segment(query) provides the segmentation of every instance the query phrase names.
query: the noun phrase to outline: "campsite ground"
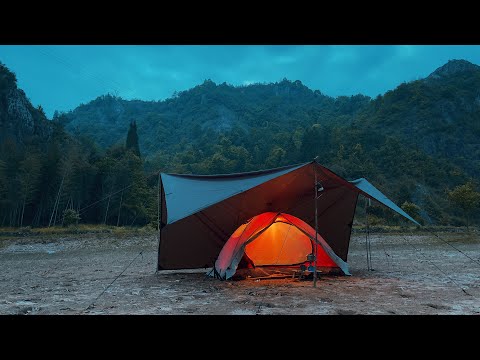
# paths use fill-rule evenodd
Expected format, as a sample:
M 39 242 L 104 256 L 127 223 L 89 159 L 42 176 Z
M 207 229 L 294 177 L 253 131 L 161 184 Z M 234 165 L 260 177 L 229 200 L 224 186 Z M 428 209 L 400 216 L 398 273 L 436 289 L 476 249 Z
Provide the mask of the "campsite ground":
M 372 234 L 371 239 L 373 271 L 367 271 L 364 234 L 353 234 L 348 259 L 353 277 L 321 276 L 317 288 L 312 288 L 312 282 L 289 279 L 228 281 L 223 282 L 204 277 L 204 272 L 187 271 L 182 273 L 165 272 L 155 275 L 156 257 L 156 239 L 154 234 L 124 234 L 120 236 L 109 234 L 95 234 L 48 236 L 44 235 L 21 238 L 0 237 L 0 314 L 476 314 L 480 313 L 480 233 L 439 233 L 451 246 L 429 234 Z M 131 266 L 96 300 L 103 291 L 132 261 Z

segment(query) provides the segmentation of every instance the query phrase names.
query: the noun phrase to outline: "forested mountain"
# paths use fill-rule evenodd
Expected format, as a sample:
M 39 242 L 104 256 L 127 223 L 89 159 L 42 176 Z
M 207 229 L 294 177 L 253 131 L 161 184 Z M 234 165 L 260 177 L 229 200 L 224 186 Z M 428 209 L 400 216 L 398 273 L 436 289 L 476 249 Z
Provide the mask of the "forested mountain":
M 65 132 L 61 124 L 47 120 L 41 108 L 35 109 L 25 95 L 23 91 L 17 88 L 15 75 L 0 63 L 0 226 L 43 226 L 64 224 L 64 210 L 71 209 L 80 214 L 80 218 L 82 222 L 117 224 L 121 225 L 144 224 L 154 217 L 155 199 L 153 188 L 147 186 L 147 180 L 143 170 L 143 164 L 138 153 L 138 139 L 135 125 L 130 126 L 129 139 L 125 146 L 114 147 L 105 151 L 98 148 L 91 139 L 84 136 L 71 136 Z M 129 129 L 127 125 L 123 130 L 125 138 Z
M 394 136 L 410 149 L 420 150 L 426 154 L 450 160 L 473 176 L 479 177 L 480 161 L 480 67 L 463 60 L 453 60 L 436 70 L 425 79 L 404 83 L 373 100 L 361 95 L 346 97 L 331 98 L 316 90 L 310 90 L 299 81 L 284 80 L 278 83 L 233 87 L 224 83 L 217 85 L 209 80 L 192 89 L 176 94 L 171 98 L 160 102 L 129 101 L 109 95 L 103 96 L 66 114 L 56 117 L 72 133 L 92 136 L 100 146 L 106 147 L 124 140 L 124 130 L 133 119 L 138 125 L 141 152 L 148 156 L 160 153 L 169 155 L 185 151 L 187 145 L 200 145 L 200 149 L 222 136 L 233 137 L 233 143 L 245 147 L 251 156 L 255 156 L 255 146 L 259 147 L 262 155 L 276 147 L 286 150 L 293 145 L 285 138 L 286 133 L 292 135 L 294 144 L 298 146 L 306 132 L 314 126 L 322 126 L 327 133 L 339 127 L 371 132 L 378 136 Z M 311 158 L 302 154 L 293 154 L 289 148 L 288 161 L 298 161 Z M 254 161 L 254 167 L 265 165 Z
M 411 149 L 418 149 L 429 155 L 454 163 L 472 176 L 480 177 L 480 67 L 463 60 L 450 61 L 436 70 L 425 79 L 402 84 L 395 89 L 375 99 L 367 110 L 362 113 L 358 120 L 358 126 L 367 126 L 386 134 L 391 134 L 399 138 Z
M 277 83 L 236 87 L 207 80 L 202 84 L 163 101 L 126 100 L 110 95 L 102 96 L 67 113 L 55 113 L 53 126 L 66 140 L 73 153 L 89 171 L 81 170 L 84 180 L 76 182 L 77 191 L 63 189 L 63 208 L 70 201 L 80 208 L 94 201 L 110 198 L 111 202 L 103 201 L 83 217 L 83 221 L 117 223 L 118 209 L 123 209 L 125 222 L 144 223 L 154 215 L 154 204 L 144 196 L 154 193 L 154 180 L 147 186 L 148 175 L 157 170 L 182 173 L 224 173 L 262 169 L 309 161 L 318 155 L 321 163 L 348 179 L 366 177 L 397 203 L 413 202 L 420 207 L 419 216 L 427 223 L 460 225 L 464 223 L 461 210 L 448 201 L 447 191 L 472 179 L 476 182 L 480 177 L 480 72 L 478 66 L 462 60 L 453 60 L 436 70 L 427 78 L 403 84 L 374 99 L 361 95 L 333 98 L 306 87 L 299 81 L 284 80 Z M 120 192 L 110 197 L 108 195 L 120 190 L 128 181 L 120 176 L 134 161 L 137 187 L 143 189 L 135 195 L 130 194 L 126 206 Z M 373 212 L 380 218 L 396 221 L 390 212 L 374 207 Z M 51 186 L 58 191 L 63 177 L 58 176 Z M 51 199 L 45 209 L 46 214 L 57 206 Z M 108 215 L 112 205 L 116 216 Z M 58 140 L 50 139 L 48 143 L 57 144 Z M 63 133 L 63 126 L 70 135 Z M 138 169 L 143 165 L 141 176 Z M 478 215 L 471 220 L 480 220 Z
M 352 117 L 369 103 L 370 98 L 362 95 L 351 97 L 339 97 L 335 99 L 309 89 L 299 81 L 292 82 L 285 79 L 279 83 L 269 84 L 257 84 L 241 87 L 230 86 L 225 83 L 218 85 L 209 80 L 189 90 L 178 93 L 164 101 L 155 101 L 126 100 L 110 95 L 102 96 L 85 105 L 81 105 L 67 114 L 55 115 L 54 119 L 64 123 L 69 132 L 93 136 L 99 145 L 107 147 L 123 140 L 124 135 L 123 130 L 133 120 L 137 121 L 142 153 L 150 156 L 161 150 L 167 152 L 183 150 L 180 144 L 200 142 L 203 136 L 209 137 L 216 134 L 239 131 L 246 137 L 253 131 L 260 130 L 272 133 L 294 131 L 299 127 L 314 123 L 321 119 L 322 123 L 339 122 L 348 123 Z

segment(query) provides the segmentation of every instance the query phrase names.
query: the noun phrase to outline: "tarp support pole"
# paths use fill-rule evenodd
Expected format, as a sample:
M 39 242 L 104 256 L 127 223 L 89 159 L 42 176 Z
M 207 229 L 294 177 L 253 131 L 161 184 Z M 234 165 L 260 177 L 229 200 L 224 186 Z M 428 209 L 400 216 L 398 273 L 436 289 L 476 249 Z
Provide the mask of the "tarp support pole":
M 314 277 L 313 286 L 316 287 L 317 277 L 317 254 L 318 232 L 318 209 L 317 202 L 318 204 L 317 198 L 318 200 L 317 193 L 317 168 L 315 165 L 315 181 L 314 188 L 315 210 L 315 234 L 314 255 Z
M 161 270 L 160 261 L 160 253 L 161 239 L 161 235 L 162 225 L 161 227 L 162 213 L 163 209 L 162 208 L 162 193 L 161 178 L 161 174 L 159 171 L 158 178 L 158 189 L 157 193 L 158 198 L 157 205 L 157 219 L 158 241 L 158 250 L 157 267 L 157 271 Z
M 365 229 L 366 233 L 366 242 L 367 262 L 367 267 L 368 271 L 369 271 L 373 270 L 372 266 L 371 255 L 371 250 L 369 234 L 369 229 L 368 212 L 368 208 L 370 201 L 370 199 L 364 196 L 365 200 L 365 213 L 366 225 Z

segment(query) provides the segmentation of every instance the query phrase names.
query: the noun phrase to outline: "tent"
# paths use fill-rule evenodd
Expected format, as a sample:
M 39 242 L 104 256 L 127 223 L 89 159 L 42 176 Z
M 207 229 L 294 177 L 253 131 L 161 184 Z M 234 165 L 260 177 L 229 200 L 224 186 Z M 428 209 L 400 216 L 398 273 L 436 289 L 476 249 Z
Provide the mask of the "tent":
M 188 175 L 159 173 L 159 241 L 157 270 L 199 268 L 213 267 L 225 245 L 237 229 L 258 215 L 265 213 L 280 214 L 294 225 L 298 222 L 294 218 L 315 229 L 315 198 L 318 197 L 317 206 L 318 235 L 329 247 L 321 247 L 328 253 L 329 248 L 335 256 L 330 259 L 339 259 L 346 263 L 356 203 L 360 194 L 383 204 L 413 222 L 419 224 L 365 179 L 347 181 L 316 161 L 261 171 L 219 175 Z M 303 225 L 297 227 L 309 232 Z M 322 191 L 318 198 L 319 187 Z
M 344 274 L 349 275 L 348 264 L 338 257 L 324 239 L 320 236 L 315 234 L 315 230 L 305 222 L 289 214 L 270 212 L 266 212 L 252 218 L 238 228 L 224 245 L 212 270 L 207 274 L 223 279 L 229 279 L 234 275 L 241 260 L 245 259 L 246 267 L 256 266 L 281 267 L 286 267 L 294 265 L 317 266 L 318 269 L 328 270 L 333 269 L 340 269 Z M 308 260 L 308 255 L 316 253 L 316 260 Z

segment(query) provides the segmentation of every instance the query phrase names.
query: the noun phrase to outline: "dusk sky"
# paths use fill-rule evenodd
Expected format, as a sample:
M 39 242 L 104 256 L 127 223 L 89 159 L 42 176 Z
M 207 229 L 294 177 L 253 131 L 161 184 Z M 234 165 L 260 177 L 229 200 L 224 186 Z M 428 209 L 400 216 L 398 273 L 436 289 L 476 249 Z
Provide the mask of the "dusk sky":
M 451 59 L 464 59 L 480 65 L 480 46 L 371 45 L 322 46 L 242 46 L 236 45 L 196 46 L 116 46 L 106 45 L 84 46 L 0 46 L 0 61 L 17 74 L 18 84 L 25 92 L 35 106 L 41 105 L 50 119 L 54 110 L 68 111 L 103 94 L 112 93 L 126 99 L 161 100 L 170 97 L 174 91 L 183 91 L 210 79 L 218 84 L 224 82 L 234 85 L 243 85 L 258 82 L 274 82 L 284 79 L 299 80 L 310 88 L 331 96 L 363 94 L 374 97 L 396 87 L 402 82 L 423 78 Z

